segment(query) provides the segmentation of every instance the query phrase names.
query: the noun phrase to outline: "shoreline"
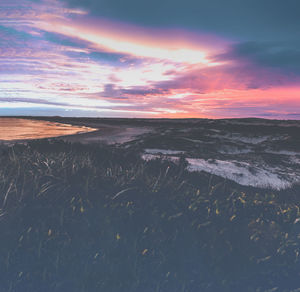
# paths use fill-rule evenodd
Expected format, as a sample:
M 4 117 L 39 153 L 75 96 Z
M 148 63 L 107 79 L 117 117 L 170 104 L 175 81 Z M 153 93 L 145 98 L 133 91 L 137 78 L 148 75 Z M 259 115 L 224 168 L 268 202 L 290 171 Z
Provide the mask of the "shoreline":
M 0 139 L 0 144 L 23 143 L 34 140 L 53 139 L 60 139 L 67 142 L 88 144 L 93 143 L 121 144 L 134 139 L 134 137 L 151 131 L 149 127 L 121 124 L 106 124 L 101 121 L 90 120 L 78 118 L 67 118 L 53 117 L 49 118 L 45 117 L 5 117 L 5 119 L 10 119 L 26 120 L 36 122 L 52 123 L 55 126 L 74 127 L 80 128 L 78 132 L 67 134 L 50 136 L 31 138 L 14 139 L 8 140 L 4 139 Z

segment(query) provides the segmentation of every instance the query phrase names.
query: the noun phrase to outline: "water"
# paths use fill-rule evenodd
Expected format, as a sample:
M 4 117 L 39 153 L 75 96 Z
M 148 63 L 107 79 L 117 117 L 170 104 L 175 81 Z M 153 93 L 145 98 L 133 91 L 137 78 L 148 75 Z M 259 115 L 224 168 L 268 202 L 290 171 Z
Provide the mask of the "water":
M 94 131 L 98 129 L 95 129 L 83 126 L 75 126 L 66 124 L 44 121 L 24 119 L 14 118 L 0 118 L 0 140 L 5 141 L 36 139 L 55 137 L 76 134 Z

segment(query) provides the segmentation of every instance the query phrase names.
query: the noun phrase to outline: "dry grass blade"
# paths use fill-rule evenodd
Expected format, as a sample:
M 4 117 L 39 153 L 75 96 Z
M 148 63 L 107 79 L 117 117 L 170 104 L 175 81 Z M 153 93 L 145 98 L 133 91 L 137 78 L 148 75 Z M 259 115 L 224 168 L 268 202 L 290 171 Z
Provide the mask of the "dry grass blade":
M 129 187 L 131 188 L 127 188 L 119 192 L 115 195 L 112 197 L 112 200 L 116 199 L 118 197 L 122 194 L 123 194 L 128 191 L 131 190 L 136 189 L 136 187 Z
M 2 208 L 4 208 L 6 204 L 8 196 L 13 185 L 13 183 L 11 182 L 8 189 L 6 193 L 3 201 Z

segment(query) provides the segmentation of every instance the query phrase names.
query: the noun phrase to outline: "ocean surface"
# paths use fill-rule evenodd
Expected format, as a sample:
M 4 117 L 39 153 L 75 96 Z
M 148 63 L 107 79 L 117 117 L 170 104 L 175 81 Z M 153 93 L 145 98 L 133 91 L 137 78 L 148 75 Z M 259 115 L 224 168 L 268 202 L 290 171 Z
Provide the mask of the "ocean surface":
M 95 129 L 83 126 L 74 126 L 69 124 L 65 124 L 45 121 L 34 120 L 14 118 L 0 118 L 0 141 L 11 141 L 18 140 L 37 139 L 55 137 L 76 134 L 94 131 L 98 129 Z

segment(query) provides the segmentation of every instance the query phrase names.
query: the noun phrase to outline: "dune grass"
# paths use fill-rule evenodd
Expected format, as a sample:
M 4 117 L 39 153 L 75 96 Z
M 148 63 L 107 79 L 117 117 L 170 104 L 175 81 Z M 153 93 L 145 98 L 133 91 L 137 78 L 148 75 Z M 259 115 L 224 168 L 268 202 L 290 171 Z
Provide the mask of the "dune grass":
M 70 144 L 64 142 L 41 140 L 11 147 L 1 146 L 0 154 L 0 291 L 37 292 L 57 291 L 154 292 L 244 291 L 300 291 L 299 270 L 300 233 L 299 210 L 300 204 L 299 189 L 293 189 L 286 192 L 278 192 L 241 187 L 223 179 L 204 174 L 186 172 L 186 163 L 183 158 L 178 165 L 168 161 L 143 161 L 138 151 L 116 147 Z

